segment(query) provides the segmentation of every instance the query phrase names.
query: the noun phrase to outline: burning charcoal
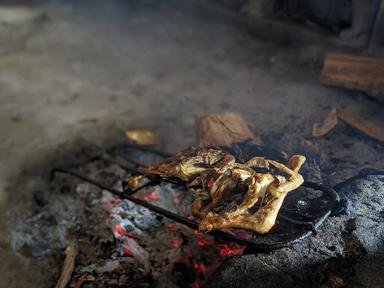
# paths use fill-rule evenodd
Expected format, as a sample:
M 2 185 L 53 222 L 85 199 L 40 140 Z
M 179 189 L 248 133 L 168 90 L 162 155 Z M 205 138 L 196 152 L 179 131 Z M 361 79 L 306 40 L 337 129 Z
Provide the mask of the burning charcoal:
M 143 231 L 137 228 L 130 220 L 126 219 L 123 218 L 117 215 L 112 215 L 110 221 L 109 219 L 109 223 L 111 227 L 116 238 L 118 238 L 124 236 L 137 237 L 134 235 L 142 235 Z
M 150 272 L 150 263 L 149 256 L 148 252 L 144 249 L 138 244 L 137 240 L 128 237 L 124 237 L 122 243 L 119 243 L 121 244 L 123 253 L 128 256 L 131 256 L 137 260 L 139 264 L 143 267 L 146 272 Z

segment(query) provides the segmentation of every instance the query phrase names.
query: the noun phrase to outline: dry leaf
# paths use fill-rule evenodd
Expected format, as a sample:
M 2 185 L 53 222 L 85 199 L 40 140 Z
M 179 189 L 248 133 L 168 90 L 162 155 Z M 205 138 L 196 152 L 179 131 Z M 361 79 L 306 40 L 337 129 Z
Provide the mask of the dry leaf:
M 356 115 L 344 109 L 340 109 L 339 108 L 338 113 L 339 118 L 351 126 L 357 129 L 367 135 L 377 140 L 384 142 L 384 129 L 383 125 L 380 125 L 364 118 L 358 115 Z
M 129 130 L 125 131 L 125 134 L 128 139 L 134 143 L 138 145 L 158 145 L 160 144 L 160 140 L 159 140 L 157 135 L 155 132 L 145 129 L 141 129 L 137 130 Z
M 331 110 L 323 120 L 323 121 L 313 124 L 312 135 L 315 137 L 321 137 L 326 135 L 329 133 L 337 126 L 338 122 L 337 114 L 337 110 L 334 106 Z

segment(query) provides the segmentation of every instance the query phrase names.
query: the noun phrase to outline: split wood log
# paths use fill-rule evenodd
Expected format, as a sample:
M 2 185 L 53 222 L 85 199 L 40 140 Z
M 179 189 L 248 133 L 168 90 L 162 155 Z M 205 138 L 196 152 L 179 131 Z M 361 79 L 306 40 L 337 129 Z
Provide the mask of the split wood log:
M 384 59 L 356 55 L 340 54 L 331 54 L 326 55 L 320 77 L 320 81 L 325 84 L 345 87 L 345 88 L 361 90 L 375 97 L 379 100 L 384 102 Z
M 384 142 L 384 129 L 383 125 L 380 125 L 364 118 L 358 115 L 356 115 L 344 109 L 338 109 L 338 117 L 349 125 L 359 130 L 369 136 L 373 138 L 382 142 Z
M 61 274 L 59 278 L 57 283 L 56 288 L 64 288 L 67 286 L 71 279 L 72 274 L 75 267 L 75 260 L 78 252 L 77 247 L 77 245 L 73 242 L 71 242 L 66 249 L 65 254 L 66 252 L 66 258 L 65 258 Z
M 200 146 L 213 145 L 228 147 L 240 142 L 251 141 L 257 145 L 262 145 L 262 141 L 251 131 L 245 119 L 239 113 L 231 112 L 227 112 L 219 114 L 211 114 L 198 118 L 196 122 L 198 138 L 198 142 Z
M 334 106 L 324 119 L 320 122 L 314 123 L 312 130 L 312 135 L 315 137 L 321 137 L 326 135 L 336 128 L 336 127 L 338 123 L 337 110 Z

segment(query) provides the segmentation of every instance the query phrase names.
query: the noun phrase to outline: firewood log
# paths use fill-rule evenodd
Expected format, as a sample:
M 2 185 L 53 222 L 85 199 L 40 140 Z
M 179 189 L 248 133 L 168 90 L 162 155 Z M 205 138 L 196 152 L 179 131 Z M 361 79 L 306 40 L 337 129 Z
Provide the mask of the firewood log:
M 200 146 L 209 145 L 215 145 L 229 147 L 235 144 L 247 141 L 251 141 L 257 145 L 261 145 L 262 143 L 260 139 L 250 130 L 246 121 L 239 113 L 231 112 L 226 112 L 219 114 L 210 114 L 202 117 L 197 120 L 197 125 L 198 142 Z
M 325 84 L 340 86 L 351 89 L 356 89 L 367 93 L 381 101 L 384 102 L 384 59 L 363 56 L 342 54 L 327 54 L 324 61 L 324 65 L 320 77 L 320 81 Z

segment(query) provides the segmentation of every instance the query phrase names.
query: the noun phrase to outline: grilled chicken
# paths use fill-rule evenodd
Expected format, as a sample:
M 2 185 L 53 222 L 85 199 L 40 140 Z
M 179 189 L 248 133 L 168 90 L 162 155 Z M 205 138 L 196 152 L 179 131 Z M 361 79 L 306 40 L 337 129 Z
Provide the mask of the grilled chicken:
M 296 155 L 291 158 L 291 163 L 297 164 L 296 166 L 289 168 L 282 164 L 271 160 L 266 160 L 270 165 L 287 174 L 287 178 L 280 175 L 276 176 L 270 173 L 253 173 L 250 177 L 248 171 L 249 167 L 245 165 L 240 165 L 236 167 L 238 171 L 231 171 L 238 174 L 247 175 L 246 181 L 239 183 L 238 188 L 245 184 L 247 188 L 242 197 L 238 197 L 236 201 L 225 202 L 226 198 L 224 193 L 214 193 L 219 198 L 213 198 L 209 204 L 210 206 L 200 218 L 199 230 L 206 232 L 217 229 L 228 228 L 242 228 L 262 234 L 269 232 L 275 224 L 277 215 L 286 196 L 290 192 L 296 189 L 303 183 L 303 179 L 301 175 L 297 173 L 301 166 L 306 159 L 302 156 Z M 226 194 L 236 195 L 235 190 L 239 193 L 242 189 L 235 188 L 231 185 L 226 184 L 227 180 L 223 180 L 219 178 L 215 183 L 213 188 L 222 186 L 224 190 L 229 189 L 233 191 L 226 190 Z M 220 207 L 213 203 L 226 203 Z
M 139 172 L 146 176 L 152 177 L 155 176 L 159 176 L 165 178 L 177 178 L 185 182 L 189 182 L 193 180 L 204 172 L 214 167 L 223 167 L 232 163 L 235 163 L 235 159 L 233 155 L 221 149 L 213 147 L 201 148 L 191 147 L 176 154 L 157 165 L 145 168 L 139 168 Z
M 195 199 L 191 209 L 194 216 L 200 218 L 199 230 L 205 232 L 217 229 L 228 228 L 242 228 L 262 234 L 269 232 L 275 224 L 277 215 L 286 195 L 300 186 L 303 182 L 303 178 L 298 172 L 305 160 L 305 156 L 295 155 L 289 160 L 288 167 L 278 162 L 260 157 L 255 157 L 243 164 L 236 163 L 234 156 L 219 148 L 211 147 L 207 148 L 190 148 L 175 155 L 159 165 L 139 169 L 144 176 L 150 177 L 159 176 L 165 178 L 177 178 L 185 182 L 189 190 L 194 194 Z M 288 176 L 274 175 L 269 171 L 272 167 L 282 172 Z M 257 173 L 254 168 L 265 168 L 267 173 Z

